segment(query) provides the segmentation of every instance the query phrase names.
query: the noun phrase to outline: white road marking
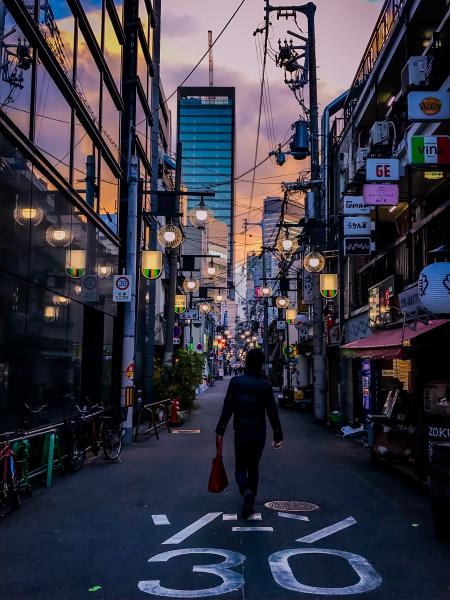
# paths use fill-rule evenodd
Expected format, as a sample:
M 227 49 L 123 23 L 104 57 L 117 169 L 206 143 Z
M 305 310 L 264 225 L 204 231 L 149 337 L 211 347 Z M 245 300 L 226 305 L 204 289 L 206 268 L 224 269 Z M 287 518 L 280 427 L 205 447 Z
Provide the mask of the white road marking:
M 309 518 L 306 516 L 289 513 L 282 512 L 278 512 L 278 516 L 281 517 L 285 518 L 298 520 L 302 521 L 309 522 Z
M 356 520 L 352 517 L 346 519 L 335 524 L 317 531 L 313 533 L 303 537 L 296 540 L 298 542 L 309 543 L 313 543 L 319 540 L 329 536 L 337 532 L 356 524 Z
M 327 597 L 344 596 L 356 594 L 361 594 L 375 589 L 381 585 L 383 581 L 381 577 L 364 557 L 352 553 L 331 549 L 309 548 L 300 548 L 298 549 L 289 549 L 274 553 L 269 558 L 270 567 L 274 578 L 277 584 L 286 589 L 303 594 L 307 594 L 322 595 Z M 297 580 L 292 571 L 289 562 L 289 557 L 300 555 L 311 555 L 311 554 L 336 556 L 345 559 L 355 572 L 359 579 L 357 583 L 351 586 L 337 588 L 325 587 L 313 587 L 302 583 Z
M 155 525 L 170 525 L 170 523 L 167 517 L 167 515 L 163 514 L 158 514 L 156 515 L 151 515 L 151 517 Z
M 167 540 L 162 543 L 163 545 L 174 544 L 178 544 L 182 542 L 188 538 L 196 532 L 214 520 L 222 514 L 222 512 L 212 512 L 208 513 L 202 517 Z
M 261 513 L 253 513 L 253 514 L 249 516 L 247 520 L 250 521 L 262 520 L 262 516 Z
M 273 532 L 273 528 L 271 527 L 233 527 L 232 530 L 234 532 Z
M 222 518 L 224 522 L 225 521 L 236 521 L 238 518 L 237 514 L 223 514 Z

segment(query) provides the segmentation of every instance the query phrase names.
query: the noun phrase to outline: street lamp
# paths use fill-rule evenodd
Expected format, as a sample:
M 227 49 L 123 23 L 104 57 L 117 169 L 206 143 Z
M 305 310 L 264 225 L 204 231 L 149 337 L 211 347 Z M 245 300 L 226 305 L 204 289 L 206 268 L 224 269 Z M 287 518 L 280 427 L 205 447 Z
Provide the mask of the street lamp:
M 157 237 L 159 244 L 164 247 L 170 249 L 177 248 L 182 242 L 183 237 L 180 229 L 172 224 L 166 224 L 158 230 Z
M 185 279 L 183 283 L 183 289 L 187 292 L 189 293 L 193 293 L 198 290 L 200 286 L 199 281 L 191 276 L 189 278 L 185 278 Z
M 288 256 L 293 254 L 298 248 L 298 243 L 296 237 L 290 236 L 287 229 L 284 237 L 280 237 L 277 244 L 277 249 L 284 255 Z
M 210 313 L 212 309 L 212 307 L 210 303 L 206 302 L 202 302 L 199 306 L 200 311 L 201 313 L 206 315 Z
M 206 275 L 211 277 L 215 275 L 217 270 L 215 266 L 212 257 L 211 259 L 207 265 L 205 271 L 205 273 Z
M 307 254 L 304 258 L 303 264 L 305 269 L 309 272 L 318 273 L 322 271 L 325 265 L 325 260 L 322 254 L 316 252 L 312 252 Z
M 280 296 L 276 298 L 276 306 L 281 309 L 287 309 L 289 306 L 289 301 L 288 297 L 284 296 Z
M 264 298 L 267 298 L 271 296 L 273 291 L 271 287 L 266 285 L 265 285 L 260 288 L 260 296 Z
M 214 301 L 219 304 L 223 302 L 224 301 L 224 297 L 220 292 L 214 296 Z
M 41 208 L 37 207 L 32 207 L 25 205 L 16 204 L 13 215 L 15 220 L 19 225 L 24 226 L 30 224 L 33 226 L 37 226 L 42 221 L 43 217 L 43 212 Z
M 199 229 L 204 229 L 207 224 L 212 220 L 213 216 L 213 212 L 206 205 L 202 197 L 199 204 L 191 209 L 189 216 L 192 225 Z
M 60 225 L 52 225 L 47 228 L 46 233 L 46 239 L 48 243 L 52 246 L 57 247 L 64 247 L 69 246 L 73 239 L 73 233 L 68 229 Z

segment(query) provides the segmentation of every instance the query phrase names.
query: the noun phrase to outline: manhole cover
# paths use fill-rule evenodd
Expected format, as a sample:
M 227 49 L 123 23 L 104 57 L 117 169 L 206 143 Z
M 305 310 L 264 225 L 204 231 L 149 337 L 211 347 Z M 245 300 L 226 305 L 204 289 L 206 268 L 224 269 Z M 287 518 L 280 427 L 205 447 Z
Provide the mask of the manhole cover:
M 291 512 L 308 512 L 320 509 L 318 505 L 312 503 L 297 501 L 271 501 L 266 503 L 265 502 L 265 507 L 273 510 Z

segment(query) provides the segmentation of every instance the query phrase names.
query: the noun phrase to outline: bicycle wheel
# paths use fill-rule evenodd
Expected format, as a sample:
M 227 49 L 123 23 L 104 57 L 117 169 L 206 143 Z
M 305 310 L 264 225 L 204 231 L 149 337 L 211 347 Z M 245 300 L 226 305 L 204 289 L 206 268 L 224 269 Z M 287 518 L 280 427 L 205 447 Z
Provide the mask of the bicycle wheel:
M 67 458 L 67 467 L 72 473 L 79 472 L 83 466 L 86 457 L 86 453 L 82 445 L 82 443 L 75 435 L 71 441 Z
M 150 435 L 151 431 L 151 421 L 148 417 L 150 416 L 150 412 L 146 410 L 142 409 L 139 413 L 136 426 L 135 437 L 136 443 L 139 439 L 146 438 Z
M 122 447 L 122 431 L 119 429 L 112 429 L 104 432 L 103 437 L 103 447 L 104 455 L 107 460 L 116 460 L 120 455 Z

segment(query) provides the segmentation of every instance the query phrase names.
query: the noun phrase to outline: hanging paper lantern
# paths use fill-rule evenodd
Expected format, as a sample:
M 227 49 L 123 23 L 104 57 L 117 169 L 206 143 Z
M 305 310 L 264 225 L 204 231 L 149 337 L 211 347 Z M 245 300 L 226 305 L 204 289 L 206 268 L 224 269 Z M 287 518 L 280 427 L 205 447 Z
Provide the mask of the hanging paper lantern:
M 224 300 L 224 296 L 220 293 L 219 293 L 215 295 L 214 300 L 215 302 L 219 304 L 223 302 Z
M 303 313 L 301 313 L 296 316 L 294 320 L 294 324 L 295 328 L 299 331 L 303 331 L 307 330 L 309 322 L 309 318 L 307 314 Z
M 418 294 L 421 304 L 428 310 L 433 313 L 440 314 L 450 314 L 450 262 L 437 262 L 427 266 L 421 271 L 418 281 Z
M 212 257 L 211 259 L 204 269 L 204 273 L 206 277 L 214 277 L 217 273 L 217 268 L 213 261 Z
M 162 272 L 163 262 L 163 256 L 161 251 L 147 250 L 143 250 L 141 257 L 141 270 L 144 277 L 151 280 L 157 279 L 161 276 Z
M 321 294 L 324 298 L 331 299 L 337 297 L 338 287 L 338 274 L 320 274 L 320 290 Z
M 276 298 L 276 306 L 281 309 L 287 309 L 289 306 L 289 301 L 288 297 L 284 296 L 280 296 Z
M 325 265 L 325 261 L 324 256 L 317 252 L 311 252 L 305 256 L 303 261 L 304 267 L 308 272 L 321 272 Z
M 66 261 L 65 270 L 68 276 L 75 279 L 83 277 L 85 273 L 86 257 L 86 252 L 83 250 L 77 250 L 71 249 L 66 252 Z

